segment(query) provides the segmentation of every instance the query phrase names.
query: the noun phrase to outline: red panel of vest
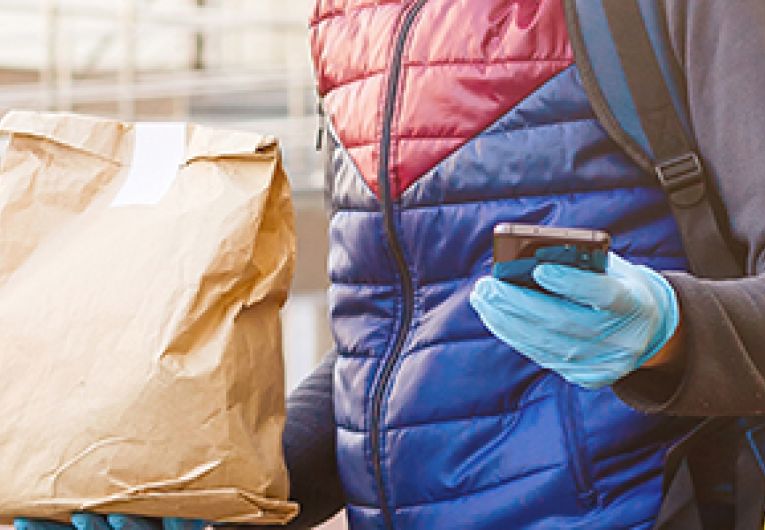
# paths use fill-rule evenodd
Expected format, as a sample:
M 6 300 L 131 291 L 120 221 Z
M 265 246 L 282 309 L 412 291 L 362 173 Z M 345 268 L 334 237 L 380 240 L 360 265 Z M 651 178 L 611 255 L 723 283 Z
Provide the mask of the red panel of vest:
M 573 62 L 561 2 L 557 0 L 482 0 L 478 1 L 430 0 L 419 13 L 416 27 L 405 43 L 400 81 L 391 126 L 390 180 L 393 197 L 397 197 L 421 176 L 551 78 Z M 378 192 L 379 148 L 392 59 L 403 20 L 416 1 L 319 0 L 312 20 L 314 58 L 319 90 L 338 137 L 374 191 Z

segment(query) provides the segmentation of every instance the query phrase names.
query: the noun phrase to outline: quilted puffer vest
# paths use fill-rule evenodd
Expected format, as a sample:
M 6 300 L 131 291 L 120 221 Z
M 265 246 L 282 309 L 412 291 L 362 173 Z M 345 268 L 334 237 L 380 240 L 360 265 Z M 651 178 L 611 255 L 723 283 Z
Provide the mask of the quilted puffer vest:
M 593 115 L 574 64 L 560 0 L 319 0 L 312 21 L 312 44 L 319 89 L 330 124 L 327 169 L 333 208 L 330 230 L 331 317 L 339 356 L 335 376 L 338 465 L 348 500 L 348 516 L 353 529 L 470 529 L 475 530 L 650 529 L 660 503 L 663 454 L 680 429 L 670 418 L 643 416 L 620 402 L 609 389 L 587 392 L 536 366 L 487 332 L 469 305 L 468 296 L 475 281 L 490 270 L 493 225 L 503 221 L 596 228 L 612 233 L 614 250 L 632 261 L 665 270 L 687 267 L 674 219 L 654 178 L 640 171 L 609 139 Z

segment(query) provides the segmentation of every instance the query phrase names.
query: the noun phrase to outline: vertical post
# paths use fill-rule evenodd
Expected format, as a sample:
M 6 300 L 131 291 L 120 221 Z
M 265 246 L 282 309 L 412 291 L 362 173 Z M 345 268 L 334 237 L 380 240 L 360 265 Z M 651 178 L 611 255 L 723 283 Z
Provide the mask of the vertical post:
M 288 81 L 288 108 L 289 118 L 302 118 L 308 114 L 305 95 L 306 78 L 302 62 L 293 49 L 293 51 L 288 53 L 287 61 L 288 65 L 287 79 Z M 288 42 L 284 48 L 287 49 L 295 47 L 302 51 L 301 47 L 294 46 L 292 42 Z
M 56 110 L 63 111 L 73 111 L 73 75 L 74 47 L 71 39 L 65 30 L 63 18 L 59 15 L 57 24 L 56 57 L 57 57 L 55 78 L 56 82 Z
M 125 120 L 134 120 L 136 112 L 135 105 L 136 99 L 135 95 L 137 52 L 137 11 L 138 7 L 135 0 L 123 0 L 120 22 L 121 60 L 118 76 L 118 80 L 120 87 L 120 94 L 118 111 L 121 118 Z
M 206 67 L 206 31 L 202 28 L 196 28 L 194 34 L 194 54 L 192 66 L 195 71 L 203 71 Z M 202 11 L 207 5 L 207 0 L 196 0 L 196 6 Z
M 274 41 L 282 40 L 281 49 L 285 55 L 284 60 L 287 65 L 288 97 L 288 106 L 289 118 L 293 119 L 302 118 L 310 114 L 309 108 L 306 99 L 305 89 L 307 82 L 305 71 L 306 59 L 310 55 L 304 47 L 305 40 L 300 33 L 296 33 L 292 25 L 279 33 L 274 32 Z M 287 20 L 283 15 L 284 10 L 277 10 L 272 11 L 276 28 Z
M 40 105 L 44 110 L 54 110 L 56 105 L 55 86 L 56 81 L 57 59 L 57 50 L 59 23 L 59 11 L 58 0 L 45 0 L 41 5 L 42 9 L 43 33 L 43 55 L 39 75 Z

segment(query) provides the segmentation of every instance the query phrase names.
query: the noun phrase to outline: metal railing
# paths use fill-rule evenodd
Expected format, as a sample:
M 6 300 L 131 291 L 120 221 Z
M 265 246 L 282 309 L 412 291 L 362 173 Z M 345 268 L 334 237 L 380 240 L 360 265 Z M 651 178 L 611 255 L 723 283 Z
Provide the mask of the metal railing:
M 170 5 L 160 2 L 149 4 L 132 0 L 123 0 L 122 7 L 125 12 L 133 12 L 133 17 L 137 23 L 166 27 L 176 26 L 199 31 L 242 28 L 260 28 L 275 29 L 279 31 L 305 31 L 305 25 L 285 16 L 266 16 L 256 9 L 239 10 L 235 12 L 218 6 Z M 114 19 L 116 10 L 107 3 L 96 0 L 2 0 L 2 11 L 31 12 L 35 11 L 42 12 L 54 10 L 61 15 L 100 19 Z
M 166 30 L 170 28 L 207 39 L 234 32 L 270 32 L 276 40 L 290 34 L 303 35 L 307 29 L 304 22 L 266 15 L 255 8 L 232 10 L 217 6 L 174 5 L 163 2 L 146 3 L 135 0 L 124 0 L 114 3 L 92 0 L 3 0 L 0 14 L 15 13 L 38 16 L 44 41 L 37 82 L 0 87 L 0 108 L 20 106 L 57 110 L 70 110 L 78 103 L 115 102 L 119 104 L 119 115 L 126 119 L 134 118 L 136 102 L 140 100 L 269 90 L 278 85 L 288 93 L 291 117 L 307 113 L 305 93 L 311 90 L 312 83 L 307 61 L 291 61 L 277 69 L 250 69 L 238 72 L 201 72 L 193 70 L 194 58 L 188 57 L 187 68 L 171 72 L 142 75 L 138 58 L 139 30 Z M 109 34 L 109 42 L 101 43 L 99 51 L 108 46 L 117 47 L 119 59 L 112 78 L 84 79 L 93 72 L 74 69 L 72 54 L 77 37 L 64 29 L 63 20 L 73 17 L 97 20 L 111 25 L 115 30 Z

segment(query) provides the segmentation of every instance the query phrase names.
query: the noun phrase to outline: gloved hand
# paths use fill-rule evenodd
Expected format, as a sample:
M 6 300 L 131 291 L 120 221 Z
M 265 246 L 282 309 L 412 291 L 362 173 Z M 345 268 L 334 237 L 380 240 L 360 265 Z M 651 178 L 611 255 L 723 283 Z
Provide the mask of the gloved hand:
M 534 280 L 549 293 L 516 286 L 490 277 L 479 279 L 471 294 L 470 302 L 488 329 L 496 336 L 538 364 L 559 374 L 569 382 L 591 389 L 606 386 L 639 367 L 657 353 L 673 335 L 679 323 L 679 308 L 674 290 L 662 276 L 646 267 L 631 264 L 611 252 L 606 273 L 601 274 L 556 264 L 541 264 L 533 272 Z
M 15 530 L 151 530 L 202 530 L 208 525 L 204 521 L 173 518 L 155 519 L 133 516 L 129 516 L 116 514 L 105 516 L 93 514 L 81 513 L 72 515 L 71 525 L 50 521 L 22 518 L 14 519 Z

